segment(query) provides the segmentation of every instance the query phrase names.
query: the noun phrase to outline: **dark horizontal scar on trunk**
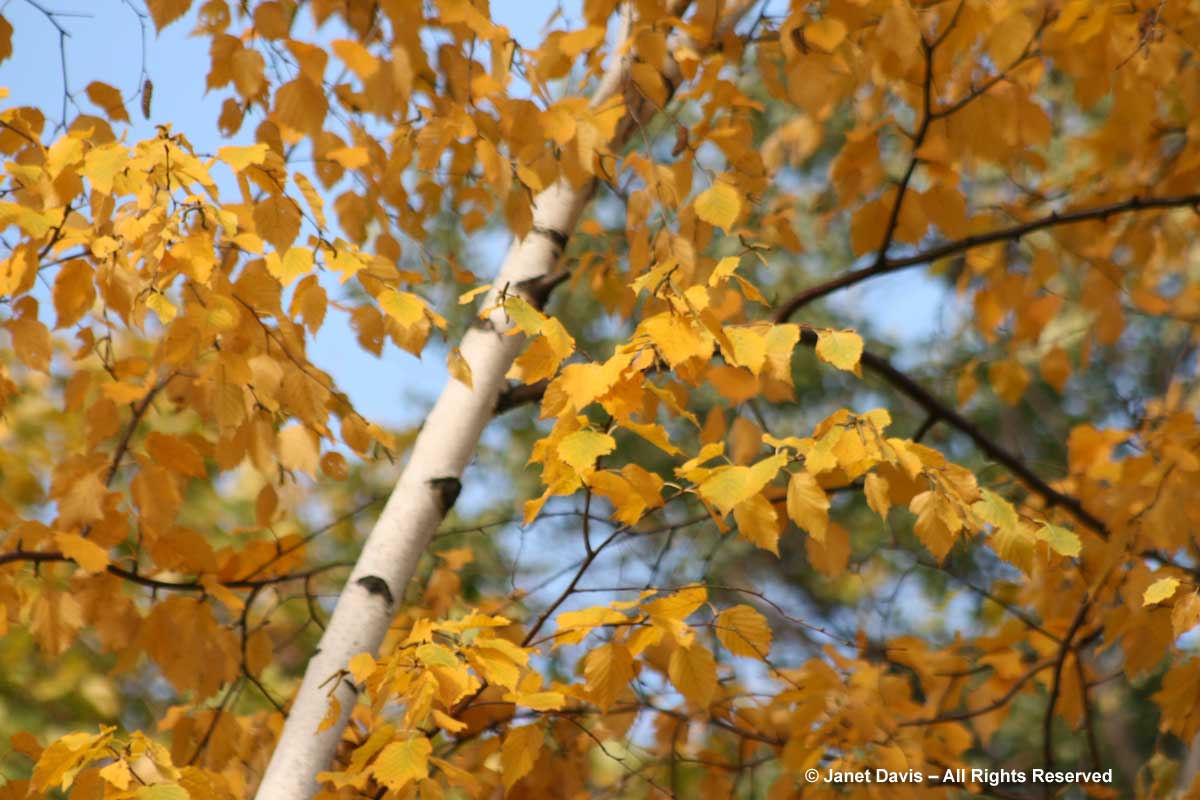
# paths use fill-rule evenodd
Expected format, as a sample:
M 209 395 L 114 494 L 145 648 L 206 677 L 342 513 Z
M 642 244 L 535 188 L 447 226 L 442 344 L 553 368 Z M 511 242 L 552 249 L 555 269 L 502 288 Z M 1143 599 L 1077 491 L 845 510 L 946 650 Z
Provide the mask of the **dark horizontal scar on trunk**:
M 383 597 L 386 603 L 389 608 L 394 604 L 394 599 L 386 581 L 379 577 L 374 575 L 368 575 L 360 578 L 355 582 L 369 593 Z

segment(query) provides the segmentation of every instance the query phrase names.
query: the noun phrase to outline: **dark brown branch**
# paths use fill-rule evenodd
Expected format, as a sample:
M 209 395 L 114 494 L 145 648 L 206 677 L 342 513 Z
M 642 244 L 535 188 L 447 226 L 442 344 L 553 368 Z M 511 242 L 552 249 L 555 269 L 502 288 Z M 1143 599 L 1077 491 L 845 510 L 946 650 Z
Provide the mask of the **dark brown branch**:
M 138 585 L 155 590 L 203 593 L 207 591 L 205 586 L 200 580 L 166 581 L 152 578 L 110 563 L 105 570 L 109 574 Z M 297 580 L 303 580 L 329 570 L 353 566 L 352 562 L 341 561 L 324 564 L 302 572 L 290 573 L 254 580 L 235 580 L 218 582 L 226 588 L 256 590 L 266 586 Z M 75 563 L 73 559 L 58 551 L 30 551 L 19 550 L 0 554 L 0 566 L 11 563 Z
M 922 39 L 922 46 L 925 62 L 924 78 L 922 84 L 922 107 L 919 127 L 912 140 L 912 150 L 906 170 L 899 184 L 895 199 L 892 205 L 881 242 L 878 249 L 874 267 L 886 264 L 888 251 L 892 243 L 899 221 L 902 205 L 917 167 L 921 160 L 918 154 L 927 136 L 932 119 L 933 71 L 934 47 Z
M 1200 206 L 1200 193 L 1186 195 L 1159 197 L 1133 197 L 1128 200 L 1085 209 L 1051 214 L 1031 221 L 970 236 L 936 245 L 907 256 L 886 259 L 809 288 L 795 295 L 778 308 L 773 318 L 776 323 L 786 322 L 801 308 L 832 293 L 875 277 L 896 272 L 980 247 L 1006 241 L 1018 241 L 1029 234 L 1039 230 L 1089 221 L 1104 220 L 1111 216 L 1144 211 Z
M 121 462 L 140 423 L 156 396 L 169 382 L 174 377 L 174 373 L 157 382 L 146 394 L 138 404 L 134 406 L 131 419 L 115 449 L 105 480 L 105 486 L 110 487 L 120 466 Z
M 1015 681 L 1011 687 L 1003 695 L 982 707 L 926 718 L 904 721 L 898 724 L 903 727 L 921 726 L 963 721 L 995 711 L 1005 706 L 1017 693 L 1020 689 L 1036 675 L 1045 669 L 1054 665 L 1055 661 L 1048 659 L 1037 663 Z
M 1043 721 L 1043 757 L 1046 770 L 1053 770 L 1055 763 L 1053 751 L 1052 730 L 1054 712 L 1061 686 L 1061 676 L 1067 654 L 1072 650 L 1072 641 L 1086 618 L 1090 603 L 1086 599 L 1081 605 L 1067 632 L 1064 637 L 1055 661 L 1051 687 Z

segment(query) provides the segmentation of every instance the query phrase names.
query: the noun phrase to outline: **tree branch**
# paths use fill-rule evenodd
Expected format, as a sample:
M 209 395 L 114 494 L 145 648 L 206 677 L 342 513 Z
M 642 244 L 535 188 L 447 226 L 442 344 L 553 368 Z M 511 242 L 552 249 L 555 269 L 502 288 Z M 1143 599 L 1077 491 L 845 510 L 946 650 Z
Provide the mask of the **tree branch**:
M 1135 196 L 1127 200 L 1090 208 L 1064 212 L 1057 212 L 1023 223 L 978 234 L 932 246 L 907 256 L 883 259 L 867 267 L 851 271 L 798 293 L 781 305 L 772 317 L 776 323 L 786 322 L 801 308 L 828 295 L 878 276 L 892 273 L 992 244 L 1005 241 L 1018 241 L 1025 236 L 1040 230 L 1090 221 L 1102 221 L 1112 216 L 1147 211 L 1200 206 L 1200 193 L 1184 195 L 1157 197 L 1145 197 Z

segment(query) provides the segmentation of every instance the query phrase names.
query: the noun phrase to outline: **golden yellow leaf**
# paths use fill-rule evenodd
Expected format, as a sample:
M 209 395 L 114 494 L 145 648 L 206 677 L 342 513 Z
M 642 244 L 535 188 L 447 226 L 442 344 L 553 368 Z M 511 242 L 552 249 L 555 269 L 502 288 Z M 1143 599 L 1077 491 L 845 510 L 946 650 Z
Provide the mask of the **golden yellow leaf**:
M 278 436 L 278 443 L 280 464 L 286 469 L 299 471 L 315 478 L 319 463 L 318 437 L 302 425 L 294 423 L 281 430 Z
M 825 17 L 820 20 L 807 24 L 804 29 L 804 38 L 806 42 L 828 52 L 834 50 L 844 39 L 847 33 L 845 25 L 838 19 L 831 17 Z
M 769 653 L 772 640 L 772 633 L 765 617 L 749 605 L 739 604 L 724 610 L 718 616 L 715 623 L 717 637 L 732 654 L 764 660 Z
M 134 796 L 135 800 L 192 800 L 191 796 L 185 788 L 175 783 L 158 783 L 139 787 Z
M 502 779 L 507 793 L 518 781 L 530 772 L 536 762 L 544 741 L 544 733 L 539 722 L 511 729 L 504 737 L 501 752 L 501 767 Z
M 108 783 L 120 790 L 126 790 L 134 778 L 127 763 L 123 759 L 119 759 L 100 770 L 100 777 Z
M 717 687 L 717 677 L 716 664 L 711 652 L 696 641 L 689 645 L 676 647 L 671 654 L 668 665 L 668 677 L 679 692 L 692 703 L 703 709 L 708 707 Z
M 247 146 L 238 146 L 230 145 L 217 148 L 217 158 L 227 164 L 236 172 L 241 172 L 253 165 L 263 165 L 270 148 L 264 143 L 258 143 Z
M 587 430 L 580 430 L 567 435 L 558 443 L 558 452 L 559 458 L 581 476 L 585 477 L 593 471 L 597 459 L 612 452 L 616 446 L 616 442 L 610 434 Z
M 469 388 L 473 388 L 473 381 L 471 367 L 463 355 L 460 349 L 456 347 L 451 349 L 447 359 L 447 364 L 448 370 L 451 376 Z
M 359 42 L 346 39 L 338 39 L 331 42 L 331 48 L 338 58 L 361 80 L 365 81 L 377 72 L 379 67 L 379 60 Z
M 1149 606 L 1163 602 L 1174 596 L 1180 584 L 1179 580 L 1173 577 L 1165 577 L 1156 581 L 1146 588 L 1143 594 L 1143 606 Z
M 810 536 L 820 541 L 824 540 L 828 519 L 829 500 L 824 491 L 817 483 L 814 477 L 806 471 L 798 471 L 790 475 L 787 492 L 787 512 L 790 519 L 799 527 L 808 532 Z
M 843 527 L 830 521 L 823 540 L 819 541 L 812 537 L 805 537 L 805 548 L 809 563 L 819 572 L 830 577 L 839 577 L 844 573 L 848 565 L 851 552 L 849 535 Z
M 643 604 L 642 608 L 649 616 L 670 620 L 681 621 L 686 619 L 707 601 L 707 589 L 700 585 L 693 585 Z
M 1019 363 L 1011 359 L 1006 359 L 991 364 L 988 369 L 988 379 L 997 395 L 1007 404 L 1014 405 L 1019 402 L 1030 382 L 1029 372 Z
M 620 612 L 604 606 L 598 606 L 575 611 L 561 613 L 555 618 L 558 632 L 554 640 L 554 647 L 579 643 L 593 630 L 597 627 L 625 622 L 628 618 Z
M 468 304 L 491 288 L 491 284 L 483 284 L 462 293 L 457 300 L 460 305 Z
M 146 0 L 146 6 L 154 23 L 156 30 L 160 31 L 174 21 L 185 15 L 191 5 L 192 0 Z
M 325 118 L 328 112 L 328 100 L 322 88 L 307 76 L 302 75 L 278 88 L 275 94 L 275 108 L 274 117 L 280 124 L 299 132 L 315 137 L 320 135 Z
M 424 319 L 426 308 L 424 301 L 414 294 L 397 290 L 385 290 L 378 298 L 380 307 L 391 317 L 405 327 L 416 325 Z
M 698 217 L 704 221 L 728 231 L 732 229 L 742 211 L 742 198 L 737 189 L 727 182 L 717 181 L 695 199 L 695 210 Z
M 160 292 L 152 292 L 146 296 L 145 301 L 146 307 L 155 312 L 160 322 L 164 325 L 171 322 L 176 316 L 178 312 L 177 306 L 168 299 L 165 295 Z
M 45 373 L 49 371 L 51 358 L 53 353 L 53 342 L 50 332 L 41 322 L 34 318 L 11 319 L 6 323 L 12 338 L 13 349 L 20 360 L 31 369 Z
M 1187 593 L 1182 597 L 1176 599 L 1172 611 L 1172 627 L 1176 637 L 1182 636 L 1200 624 L 1200 595 L 1195 590 Z
M 584 660 L 585 687 L 592 703 L 602 710 L 609 709 L 634 676 L 634 669 L 632 655 L 625 645 L 615 642 L 600 646 L 588 653 Z
M 778 541 L 781 531 L 781 524 L 777 513 L 771 503 L 762 494 L 756 494 L 734 507 L 733 511 L 740 535 L 760 548 L 779 556 Z
M 432 745 L 425 736 L 416 735 L 405 740 L 392 742 L 382 750 L 371 765 L 370 772 L 381 783 L 394 791 L 398 791 L 411 782 L 427 777 L 429 772 L 429 758 L 432 753 Z
M 1071 558 L 1078 557 L 1081 552 L 1081 541 L 1078 535 L 1072 531 L 1050 523 L 1044 523 L 1037 533 L 1037 538 L 1047 543 L 1051 549 L 1063 556 Z
M 85 92 L 89 100 L 99 108 L 111 120 L 129 122 L 129 118 L 123 103 L 120 91 L 111 85 L 98 81 L 92 81 L 85 87 Z
M 283 195 L 272 195 L 255 204 L 252 213 L 256 234 L 272 245 L 277 252 L 286 252 L 299 234 L 302 219 L 301 214 L 294 201 Z
M 840 369 L 857 373 L 863 350 L 863 343 L 861 337 L 853 331 L 849 330 L 836 331 L 832 330 L 819 330 L 816 354 L 820 359 Z
M 93 282 L 93 269 L 84 259 L 72 259 L 62 266 L 55 280 L 53 291 L 53 300 L 57 316 L 56 327 L 61 328 L 72 325 L 90 310 L 95 300 L 96 294 Z
M 95 574 L 104 571 L 110 562 L 107 550 L 94 542 L 77 534 L 65 533 L 55 533 L 55 542 L 64 555 L 77 563 L 84 571 Z
M 885 520 L 891 507 L 888 481 L 877 473 L 872 472 L 866 476 L 864 484 L 864 491 L 869 507 Z
M 914 530 L 921 541 L 939 562 L 943 560 L 955 543 L 957 533 L 961 528 L 961 522 L 951 502 L 935 491 L 926 490 L 913 497 L 910 503 L 910 510 L 918 516 Z
M 154 431 L 147 436 L 146 445 L 148 453 L 158 464 L 191 477 L 204 478 L 207 474 L 203 457 L 190 442 L 183 438 Z

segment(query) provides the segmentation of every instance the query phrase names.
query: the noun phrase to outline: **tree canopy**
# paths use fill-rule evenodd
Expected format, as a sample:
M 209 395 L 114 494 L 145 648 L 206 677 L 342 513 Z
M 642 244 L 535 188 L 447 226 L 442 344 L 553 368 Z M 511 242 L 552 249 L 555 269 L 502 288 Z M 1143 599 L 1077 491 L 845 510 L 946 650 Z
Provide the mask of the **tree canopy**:
M 0 799 L 69 797 L 102 800 L 559 797 L 1200 797 L 1200 592 L 1200 441 L 1196 322 L 1200 319 L 1200 6 L 1160 0 L 595 0 L 544 8 L 475 0 L 132 0 L 106 4 L 13 0 L 0 6 L 0 85 L 23 83 L 14 54 L 35 25 L 58 38 L 62 90 L 28 106 L 0 97 L 0 729 Z M 206 63 L 142 63 L 136 83 L 119 86 L 69 70 L 72 47 L 95 32 L 76 15 L 130 14 L 148 37 L 185 28 L 208 49 Z M 312 355 L 322 335 L 377 358 L 376 371 L 435 386 L 410 429 L 359 411 L 371 398 L 344 389 L 345 365 Z M 156 112 L 167 73 L 194 70 L 220 105 L 215 149 Z M 549 18 L 536 35 L 514 36 L 505 14 Z M 1063 776 L 1035 786 L 1004 775 L 1037 769 Z M 870 783 L 825 778 L 868 771 Z

